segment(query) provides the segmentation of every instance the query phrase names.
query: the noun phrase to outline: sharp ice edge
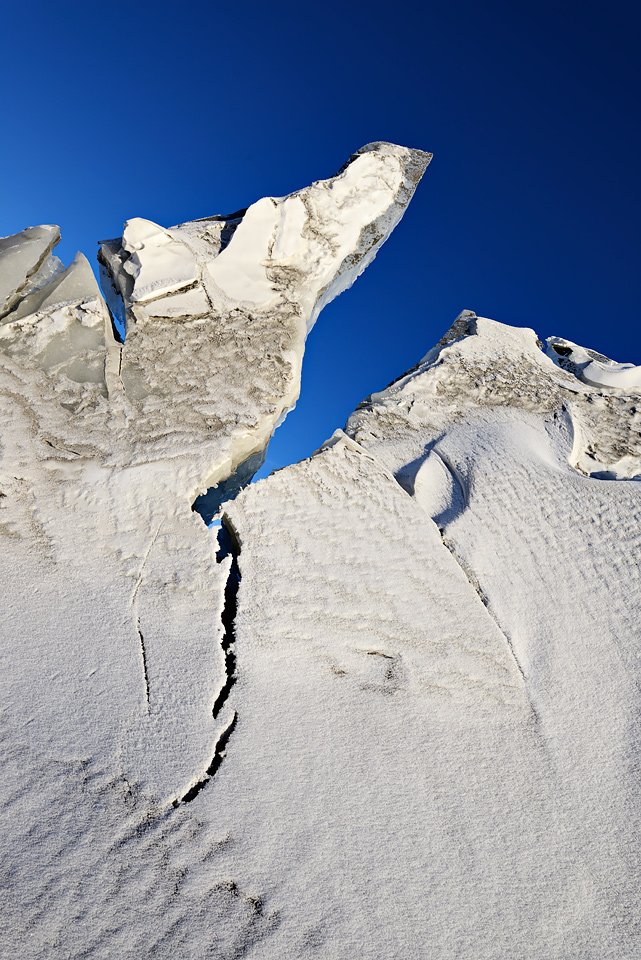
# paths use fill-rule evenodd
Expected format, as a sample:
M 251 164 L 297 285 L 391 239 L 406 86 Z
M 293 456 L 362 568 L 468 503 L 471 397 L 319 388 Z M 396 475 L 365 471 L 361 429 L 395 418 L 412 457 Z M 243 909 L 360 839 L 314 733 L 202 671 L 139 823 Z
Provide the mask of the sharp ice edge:
M 110 316 L 114 337 L 119 344 L 124 343 L 126 334 L 126 310 L 122 293 L 117 287 L 105 263 L 99 256 L 98 260 L 99 266 L 100 287 Z
M 0 238 L 0 322 L 12 310 L 22 297 L 24 291 L 30 291 L 29 281 L 37 275 L 60 238 L 59 227 L 52 225 L 41 225 L 27 228 L 17 235 Z

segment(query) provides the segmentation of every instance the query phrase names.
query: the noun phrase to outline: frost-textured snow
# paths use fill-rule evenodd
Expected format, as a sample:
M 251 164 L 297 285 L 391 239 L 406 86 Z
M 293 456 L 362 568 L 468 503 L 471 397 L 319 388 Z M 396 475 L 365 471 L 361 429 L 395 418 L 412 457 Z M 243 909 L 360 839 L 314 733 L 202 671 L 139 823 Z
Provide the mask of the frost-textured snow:
M 134 219 L 100 253 L 110 309 L 126 327 L 125 345 L 114 340 L 109 313 L 83 257 L 63 271 L 46 236 L 11 261 L 8 310 L 0 326 L 0 400 L 4 415 L 0 510 L 5 595 L 0 858 L 4 896 L 0 939 L 9 955 L 24 958 L 370 958 L 621 960 L 641 953 L 639 729 L 641 575 L 641 389 L 637 369 L 556 337 L 543 344 L 531 330 L 503 325 L 465 311 L 415 368 L 366 400 L 314 456 L 237 493 L 261 461 L 270 433 L 297 397 L 304 339 L 320 308 L 356 278 L 398 220 L 429 157 L 418 152 L 376 143 L 357 154 L 338 176 L 281 199 L 264 198 L 244 211 L 169 228 Z M 216 535 L 189 507 L 206 486 L 224 524 Z
M 88 263 L 80 254 L 70 267 L 19 299 L 0 327 L 2 398 L 10 428 L 5 441 L 6 528 L 17 540 L 10 556 L 9 583 L 18 580 L 8 602 L 18 610 L 28 601 L 19 592 L 38 584 L 41 599 L 28 624 L 31 642 L 18 645 L 30 655 L 15 682 L 39 703 L 33 719 L 39 737 L 76 757 L 98 754 L 160 801 L 177 799 L 193 786 L 210 763 L 231 716 L 211 716 L 218 689 L 226 683 L 220 620 L 230 560 L 216 564 L 213 535 L 190 510 L 196 494 L 239 473 L 248 481 L 247 462 L 256 470 L 273 429 L 297 399 L 305 335 L 312 310 L 347 268 L 353 278 L 398 221 L 430 156 L 383 143 L 357 154 L 339 175 L 293 195 L 307 204 L 305 216 L 285 231 L 290 249 L 266 260 L 250 212 L 258 207 L 287 210 L 289 199 L 260 201 L 229 225 L 219 218 L 166 230 L 140 218 L 127 222 L 121 243 L 105 244 L 101 260 L 123 302 L 128 327 L 125 345 L 114 341 L 109 316 Z M 219 291 L 207 277 L 217 258 L 230 255 L 274 283 L 267 307 Z M 56 228 L 35 228 L 4 242 L 10 262 L 9 282 L 17 297 L 48 254 Z M 62 643 L 51 633 L 61 595 L 75 627 Z M 318 249 L 317 260 L 289 268 L 296 242 L 307 250 Z M 23 552 L 25 568 L 16 578 L 15 565 Z M 55 679 L 39 673 L 44 662 Z
M 326 957 L 634 957 L 641 948 L 639 908 L 639 744 L 641 485 L 630 478 L 641 477 L 640 389 L 587 384 L 577 363 L 565 370 L 545 354 L 560 340 L 541 345 L 533 331 L 503 326 L 465 311 L 436 348 L 412 372 L 365 402 L 318 454 L 253 486 L 225 508 L 241 545 L 236 704 L 239 720 L 230 761 L 217 788 L 225 806 L 242 787 L 258 801 L 251 806 L 251 846 L 265 881 L 277 871 L 280 834 L 286 830 L 288 856 L 300 869 L 284 879 L 282 920 L 269 942 L 274 955 L 312 955 L 311 944 Z M 258 761 L 251 751 L 260 724 L 264 746 Z
M 4 589 L 3 766 L 2 797 L 3 942 L 16 957 L 241 956 L 276 927 L 279 913 L 253 881 L 245 890 L 226 854 L 236 844 L 215 816 L 193 814 L 189 803 L 208 792 L 238 720 L 230 695 L 236 678 L 233 622 L 238 562 L 190 508 L 196 495 L 217 484 L 231 496 L 259 465 L 273 430 L 297 399 L 305 337 L 321 307 L 355 280 L 399 221 L 430 156 L 390 144 L 372 144 L 355 155 L 337 176 L 280 199 L 268 198 L 239 213 L 166 228 L 137 218 L 126 223 L 122 239 L 103 243 L 100 256 L 112 315 L 127 327 L 124 345 L 113 336 L 112 319 L 86 261 L 80 254 L 66 270 L 51 252 L 59 235 L 56 227 L 37 227 L 1 241 L 0 403 L 4 417 L 0 487 L 0 527 Z

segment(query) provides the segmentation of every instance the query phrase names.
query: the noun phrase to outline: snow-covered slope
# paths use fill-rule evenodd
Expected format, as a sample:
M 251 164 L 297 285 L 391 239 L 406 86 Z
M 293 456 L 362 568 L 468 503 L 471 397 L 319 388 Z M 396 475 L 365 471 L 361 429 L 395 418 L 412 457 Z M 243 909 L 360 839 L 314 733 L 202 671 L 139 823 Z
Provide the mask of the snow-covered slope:
M 55 226 L 32 228 L 0 242 L 0 402 L 4 421 L 0 467 L 0 567 L 4 584 L 2 702 L 5 758 L 1 797 L 4 943 L 15 957 L 177 955 L 231 955 L 268 923 L 249 893 L 243 896 L 214 856 L 221 838 L 214 817 L 206 828 L 183 808 L 218 767 L 237 717 L 227 695 L 235 677 L 229 635 L 236 562 L 216 550 L 215 535 L 190 508 L 196 494 L 217 483 L 232 494 L 259 464 L 272 431 L 297 399 L 305 335 L 323 305 L 353 282 L 397 224 L 430 158 L 422 152 L 379 142 L 357 152 L 338 175 L 285 198 L 262 200 L 240 214 L 165 229 L 141 220 L 128 221 L 121 241 L 105 243 L 101 253 L 112 308 L 128 323 L 126 344 L 116 342 L 106 305 L 82 254 L 66 270 L 51 252 L 60 234 Z
M 282 921 L 259 956 L 322 956 L 335 957 L 632 958 L 641 950 L 639 908 L 639 683 L 641 679 L 641 483 L 600 478 L 641 475 L 641 427 L 638 390 L 589 385 L 548 357 L 532 331 L 504 326 L 466 312 L 416 369 L 363 404 L 320 453 L 251 487 L 225 508 L 241 549 L 235 702 L 239 725 L 212 795 L 227 808 L 241 792 L 245 799 L 248 874 L 269 888 L 284 861 L 295 865 L 277 885 Z
M 7 956 L 26 958 L 373 958 L 620 960 L 639 955 L 639 763 L 641 436 L 638 370 L 554 337 L 543 345 L 532 331 L 497 324 L 466 311 L 416 368 L 364 402 L 316 455 L 236 494 L 262 456 L 272 430 L 297 397 L 304 339 L 321 306 L 352 282 L 398 221 L 429 156 L 377 143 L 358 153 L 338 176 L 281 199 L 266 198 L 238 214 L 164 228 L 138 219 L 100 250 L 111 310 L 128 326 L 125 345 L 115 341 L 107 309 L 84 257 L 65 270 L 51 253 L 58 232 L 46 226 L 0 242 L 0 401 L 4 418 L 0 483 L 0 566 L 4 584 L 0 820 L 1 942 Z M 195 495 L 213 483 L 226 499 L 218 537 L 189 508 Z

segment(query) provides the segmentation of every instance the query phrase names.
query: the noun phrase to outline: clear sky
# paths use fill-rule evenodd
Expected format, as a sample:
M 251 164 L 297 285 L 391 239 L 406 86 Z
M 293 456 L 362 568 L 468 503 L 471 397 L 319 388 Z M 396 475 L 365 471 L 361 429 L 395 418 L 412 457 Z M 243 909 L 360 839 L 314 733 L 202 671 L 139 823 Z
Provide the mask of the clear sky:
M 420 358 L 464 307 L 501 321 L 534 327 L 541 336 L 556 334 L 593 347 L 618 360 L 641 362 L 640 299 L 640 7 L 633 3 L 405 2 L 215 2 L 59 3 L 37 1 L 4 5 L 0 41 L 3 143 L 0 152 L 0 235 L 40 222 L 59 222 L 64 236 L 58 252 L 67 262 L 78 248 L 93 258 L 97 239 L 119 235 L 124 218 L 141 215 L 165 225 L 240 208 L 265 195 L 282 195 L 332 173 L 363 143 L 383 139 L 433 151 L 433 161 L 401 225 L 358 283 L 323 312 L 308 342 L 300 404 L 275 436 L 266 464 L 270 469 L 309 455 L 337 427 L 364 396 L 388 383 Z

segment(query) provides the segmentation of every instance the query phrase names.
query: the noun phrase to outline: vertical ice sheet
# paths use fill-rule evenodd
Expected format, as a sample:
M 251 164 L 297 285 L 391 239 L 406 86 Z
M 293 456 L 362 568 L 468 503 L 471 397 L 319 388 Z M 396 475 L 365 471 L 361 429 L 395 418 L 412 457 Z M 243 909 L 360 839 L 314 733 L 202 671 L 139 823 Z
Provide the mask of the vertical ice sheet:
M 8 312 L 20 297 L 20 293 L 31 275 L 35 273 L 58 241 L 60 236 L 58 227 L 53 225 L 43 225 L 28 228 L 20 233 L 0 239 L 0 318 Z
M 13 259 L 5 287 L 13 308 L 0 326 L 0 407 L 5 425 L 0 453 L 0 571 L 4 585 L 2 701 L 1 855 L 8 949 L 26 959 L 48 960 L 57 953 L 103 957 L 229 957 L 264 948 L 279 923 L 278 895 L 258 877 L 242 882 L 245 820 L 222 823 L 223 806 L 202 807 L 206 795 L 215 796 L 243 722 L 236 709 L 237 686 L 232 643 L 238 557 L 216 550 L 215 537 L 190 510 L 196 494 L 212 483 L 241 483 L 260 460 L 273 428 L 297 398 L 305 335 L 320 306 L 355 278 L 398 221 L 430 157 L 419 152 L 380 143 L 357 155 L 339 175 L 286 198 L 265 200 L 239 215 L 165 228 L 130 220 L 122 243 L 103 244 L 101 260 L 113 283 L 112 309 L 121 297 L 128 327 L 125 345 L 115 342 L 108 311 L 82 256 L 62 273 L 48 251 L 58 233 L 26 235 L 41 242 L 17 272 Z M 274 210 L 272 226 L 254 231 L 255 210 Z

